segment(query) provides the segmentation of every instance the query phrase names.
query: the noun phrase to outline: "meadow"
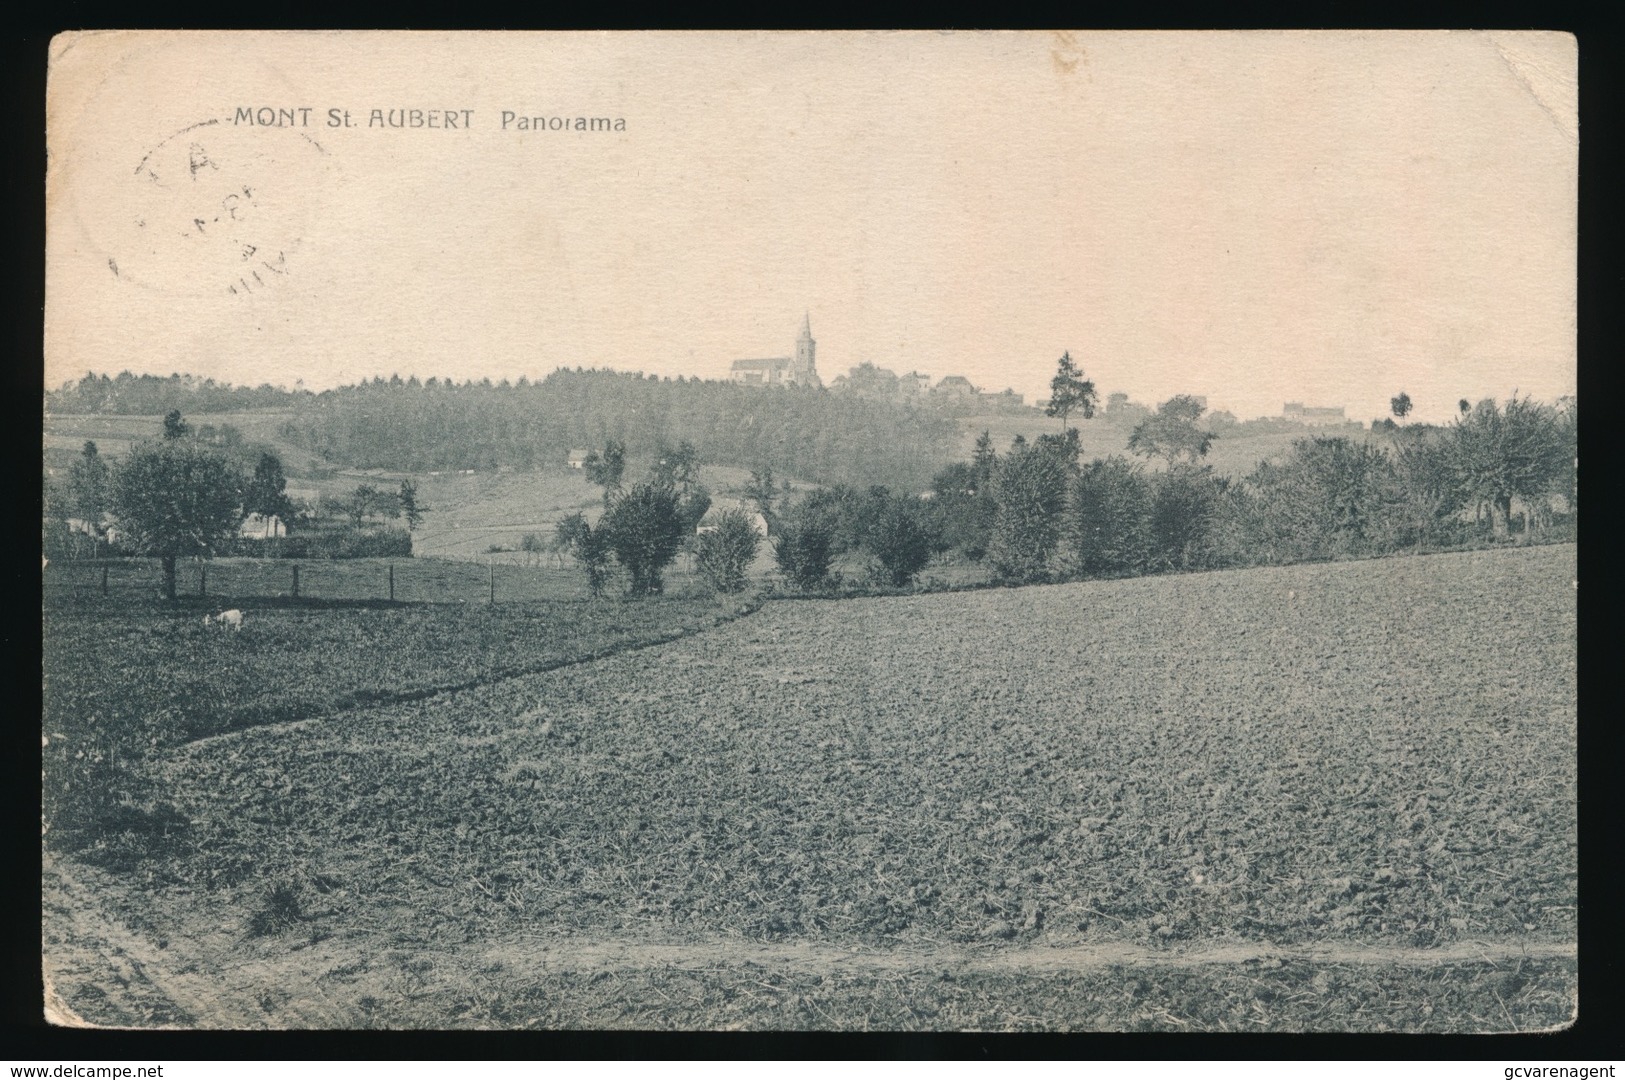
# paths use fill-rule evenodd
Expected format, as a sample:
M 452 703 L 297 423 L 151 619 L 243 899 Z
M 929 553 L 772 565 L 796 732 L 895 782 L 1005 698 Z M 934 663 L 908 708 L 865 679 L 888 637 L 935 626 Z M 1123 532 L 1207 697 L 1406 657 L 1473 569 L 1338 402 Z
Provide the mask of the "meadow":
M 180 739 L 158 732 L 125 822 L 72 845 L 47 833 L 46 958 L 56 1008 L 96 1024 L 262 1027 L 736 1027 L 1092 1030 L 1539 1030 L 1571 1020 L 1576 996 L 1575 549 L 1554 546 L 944 594 L 719 606 L 696 595 L 644 605 L 584 600 L 526 621 L 522 606 L 269 611 L 236 634 L 208 634 L 192 614 L 165 619 L 66 605 L 47 664 L 47 768 L 69 771 L 96 736 L 53 728 L 89 714 L 104 728 L 199 704 Z M 267 712 L 278 693 L 314 704 L 311 715 Z

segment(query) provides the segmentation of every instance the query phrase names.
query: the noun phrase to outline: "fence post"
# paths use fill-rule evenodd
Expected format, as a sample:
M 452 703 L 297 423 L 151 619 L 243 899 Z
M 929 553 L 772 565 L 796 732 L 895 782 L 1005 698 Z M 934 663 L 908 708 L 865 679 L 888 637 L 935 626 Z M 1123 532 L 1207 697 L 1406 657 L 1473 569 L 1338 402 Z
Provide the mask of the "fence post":
M 389 599 L 392 603 L 395 598 L 394 567 L 391 563 L 388 568 L 389 592 Z
M 199 596 L 206 596 L 206 565 L 199 563 L 200 573 Z
M 493 606 L 495 602 L 494 575 L 494 558 L 490 560 L 490 602 Z
M 108 568 L 105 564 L 102 568 L 101 579 L 101 593 L 105 598 L 109 593 L 108 583 L 108 577 L 109 573 Z
M 297 564 L 292 567 L 292 598 L 298 598 L 300 594 L 299 575 L 299 567 Z

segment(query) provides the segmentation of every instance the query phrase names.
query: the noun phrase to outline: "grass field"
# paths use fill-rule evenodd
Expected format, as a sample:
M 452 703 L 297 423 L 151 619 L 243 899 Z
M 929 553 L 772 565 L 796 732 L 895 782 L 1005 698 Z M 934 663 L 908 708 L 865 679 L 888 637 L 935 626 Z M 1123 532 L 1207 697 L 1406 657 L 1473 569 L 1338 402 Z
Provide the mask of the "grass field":
M 205 673 L 287 670 L 290 687 L 335 699 L 323 719 L 262 726 L 179 745 L 153 758 L 169 824 L 138 846 L 68 855 L 48 846 L 45 955 L 58 1007 L 93 1023 L 263 1027 L 360 1026 L 1271 1030 L 1536 1030 L 1566 1023 L 1575 1012 L 1575 549 L 1550 547 L 911 597 L 784 602 L 661 645 L 512 678 L 495 669 L 452 692 L 369 706 L 342 699 L 346 675 L 410 640 L 419 610 L 311 613 L 304 624 L 206 639 L 190 618 L 112 632 L 95 665 L 131 672 L 172 657 Z M 507 639 L 497 622 L 476 633 L 425 629 L 421 685 Z M 123 709 L 166 706 L 164 681 L 114 676 L 104 682 Z M 87 681 L 78 662 L 47 685 Z M 44 751 L 71 757 L 71 737 Z

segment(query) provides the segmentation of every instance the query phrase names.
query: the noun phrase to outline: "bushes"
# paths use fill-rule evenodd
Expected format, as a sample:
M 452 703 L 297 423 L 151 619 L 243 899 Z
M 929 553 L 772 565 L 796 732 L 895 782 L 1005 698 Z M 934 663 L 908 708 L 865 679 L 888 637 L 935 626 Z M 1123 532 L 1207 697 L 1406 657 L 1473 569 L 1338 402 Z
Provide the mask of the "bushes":
M 801 515 L 783 522 L 773 542 L 775 559 L 780 570 L 794 586 L 805 589 L 817 588 L 827 581 L 836 550 L 835 529 L 827 519 L 804 509 Z
M 1066 522 L 1068 569 L 1085 577 L 1129 576 L 1145 572 L 1151 560 L 1151 487 L 1140 467 L 1120 457 L 1091 461 L 1074 481 Z
M 866 546 L 879 565 L 881 578 L 889 585 L 899 587 L 907 585 L 926 564 L 932 555 L 933 539 L 917 500 L 900 497 L 888 500 L 878 518 L 869 529 Z
M 715 528 L 698 536 L 695 542 L 696 569 L 713 588 L 725 593 L 736 593 L 745 586 L 747 571 L 759 548 L 760 537 L 750 516 L 743 511 L 735 509 L 724 512 L 717 517 Z
M 264 539 L 233 537 L 220 544 L 212 555 L 290 559 L 350 559 L 384 557 L 412 557 L 412 535 L 402 527 L 386 526 L 356 528 L 347 526 L 316 529 L 285 537 Z
M 609 547 L 630 576 L 629 593 L 635 597 L 661 593 L 663 569 L 675 559 L 685 535 L 678 494 L 670 484 L 651 481 L 638 484 L 612 502 L 599 523 L 598 531 L 606 534 Z
M 1042 444 L 1032 447 L 1013 447 L 994 467 L 991 485 L 995 510 L 986 555 L 998 579 L 1019 582 L 1043 581 L 1050 575 L 1050 560 L 1058 545 L 1060 518 L 1065 505 L 1069 471 L 1066 456 Z

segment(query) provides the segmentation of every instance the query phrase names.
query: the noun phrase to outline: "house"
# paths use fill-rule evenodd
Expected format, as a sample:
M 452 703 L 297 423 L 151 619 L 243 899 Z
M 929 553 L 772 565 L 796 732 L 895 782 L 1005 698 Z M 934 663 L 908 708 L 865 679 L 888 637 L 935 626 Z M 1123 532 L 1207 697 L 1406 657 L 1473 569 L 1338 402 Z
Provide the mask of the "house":
M 907 400 L 917 400 L 924 397 L 930 391 L 931 381 L 929 375 L 912 371 L 898 379 L 898 390 L 900 395 Z
M 284 523 L 277 515 L 270 515 L 268 518 L 258 513 L 250 513 L 237 530 L 241 538 L 261 540 L 286 536 L 286 528 Z
M 956 375 L 951 375 L 944 378 L 932 389 L 932 393 L 941 397 L 968 400 L 976 399 L 979 390 L 964 377 Z
M 977 395 L 981 403 L 996 412 L 1013 411 L 1018 410 L 1024 405 L 1024 395 L 1016 394 L 1010 387 L 999 393 L 983 392 Z
M 568 467 L 578 470 L 584 469 L 586 461 L 593 451 L 583 448 L 569 450 L 567 458 Z
M 730 381 L 746 386 L 785 386 L 794 385 L 816 387 L 822 387 L 815 365 L 816 344 L 810 332 L 810 315 L 804 315 L 803 326 L 796 340 L 794 356 L 760 359 L 742 359 L 733 361 L 730 367 Z
M 1286 402 L 1283 408 L 1283 416 L 1286 420 L 1301 423 L 1308 426 L 1342 425 L 1347 422 L 1344 407 L 1306 407 L 1300 402 Z

